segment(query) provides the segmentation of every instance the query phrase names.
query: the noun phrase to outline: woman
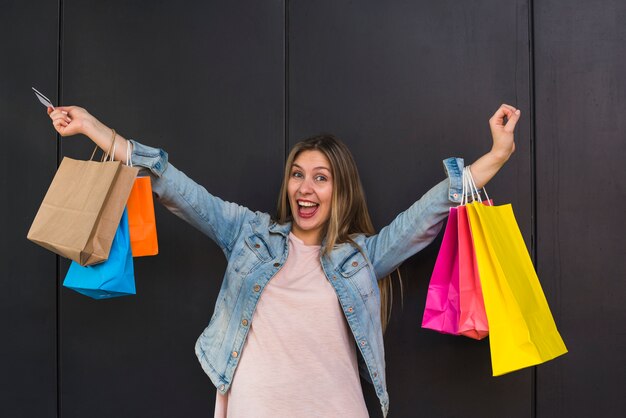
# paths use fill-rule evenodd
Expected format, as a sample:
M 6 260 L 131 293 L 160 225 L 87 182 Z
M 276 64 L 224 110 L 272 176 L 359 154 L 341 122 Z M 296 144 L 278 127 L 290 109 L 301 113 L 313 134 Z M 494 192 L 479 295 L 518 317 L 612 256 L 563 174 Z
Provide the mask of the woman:
M 105 150 L 115 141 L 115 159 L 125 161 L 128 146 L 132 147 L 132 160 L 153 178 L 153 189 L 161 203 L 214 240 L 226 254 L 228 264 L 211 322 L 196 342 L 196 353 L 204 370 L 217 388 L 215 417 L 232 417 L 367 417 L 367 413 L 359 380 L 359 366 L 364 377 L 373 384 L 385 417 L 390 407 L 385 380 L 383 330 L 388 318 L 389 274 L 406 259 L 426 246 L 435 238 L 450 207 L 461 199 L 463 161 L 454 157 L 443 161 L 449 178 L 434 187 L 376 235 L 369 216 L 355 163 L 347 147 L 331 135 L 320 135 L 296 144 L 288 157 L 279 198 L 277 219 L 215 197 L 171 165 L 165 152 L 121 137 L 82 108 L 71 106 L 47 109 L 56 130 L 63 136 L 83 133 Z M 504 103 L 490 120 L 493 143 L 491 151 L 472 164 L 471 171 L 478 188 L 485 186 L 514 152 L 514 128 L 520 116 L 520 111 Z

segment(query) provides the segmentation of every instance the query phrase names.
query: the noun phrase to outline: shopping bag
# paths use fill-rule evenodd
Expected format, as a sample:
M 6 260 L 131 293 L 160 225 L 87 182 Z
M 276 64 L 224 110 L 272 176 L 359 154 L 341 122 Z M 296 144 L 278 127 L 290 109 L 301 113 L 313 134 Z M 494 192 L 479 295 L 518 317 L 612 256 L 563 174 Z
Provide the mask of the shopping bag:
M 154 207 L 150 177 L 137 177 L 135 181 L 127 203 L 128 216 L 131 248 L 133 257 L 150 256 L 158 254 L 158 245 Z
M 454 335 L 458 334 L 459 316 L 459 268 L 457 222 L 457 208 L 450 208 L 448 219 L 441 246 L 429 284 L 423 318 L 422 327 L 440 332 Z
M 474 249 L 466 207 L 460 205 L 457 209 L 458 225 L 459 276 L 459 325 L 458 330 L 459 334 L 475 339 L 479 340 L 487 336 L 489 332 L 488 322 L 483 299 L 478 270 L 476 262 Z M 492 205 L 491 201 L 482 203 Z
M 467 210 L 475 249 L 478 268 L 489 326 L 490 344 L 493 376 L 496 376 L 550 360 L 567 352 L 565 345 L 557 329 L 510 205 L 496 206 L 486 206 L 475 202 L 467 205 Z
M 134 269 L 130 244 L 127 210 L 124 210 L 113 241 L 108 259 L 99 264 L 84 267 L 75 262 L 72 262 L 64 280 L 63 285 L 89 297 L 96 299 L 102 299 L 136 294 L 134 275 Z
M 84 266 L 98 263 L 107 259 L 111 245 L 123 211 L 137 173 L 138 169 L 125 166 L 118 161 L 101 162 L 76 160 L 65 157 L 59 167 L 38 211 L 27 235 L 28 239 L 60 255 L 71 259 Z

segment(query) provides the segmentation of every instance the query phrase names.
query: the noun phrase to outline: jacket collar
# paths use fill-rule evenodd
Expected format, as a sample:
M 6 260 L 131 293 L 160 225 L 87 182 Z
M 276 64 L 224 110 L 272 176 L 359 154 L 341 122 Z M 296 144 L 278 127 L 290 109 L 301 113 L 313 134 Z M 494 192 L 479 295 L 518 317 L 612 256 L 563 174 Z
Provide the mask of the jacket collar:
M 272 221 L 269 226 L 268 228 L 270 233 L 274 233 L 279 234 L 285 237 L 286 238 L 291 230 L 292 226 L 291 222 L 288 222 L 284 224 L 280 224 Z
M 337 244 L 327 257 L 333 263 L 338 263 L 358 251 L 359 250 L 347 242 L 343 244 Z M 287 238 L 292 228 L 292 222 L 287 222 L 284 224 L 280 224 L 272 220 L 268 227 L 269 232 L 272 233 L 281 235 L 286 238 Z M 324 237 L 321 244 L 322 248 L 324 248 L 326 241 L 326 237 Z M 255 223 L 254 228 L 255 232 L 258 232 L 259 224 Z

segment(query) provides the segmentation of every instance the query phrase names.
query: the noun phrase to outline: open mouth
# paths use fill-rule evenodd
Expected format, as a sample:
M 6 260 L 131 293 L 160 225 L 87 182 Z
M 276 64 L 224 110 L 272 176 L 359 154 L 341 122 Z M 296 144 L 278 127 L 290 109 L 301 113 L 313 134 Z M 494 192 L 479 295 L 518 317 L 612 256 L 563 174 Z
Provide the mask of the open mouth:
M 298 216 L 302 218 L 309 218 L 313 217 L 319 208 L 319 204 L 313 202 L 307 201 L 298 201 Z

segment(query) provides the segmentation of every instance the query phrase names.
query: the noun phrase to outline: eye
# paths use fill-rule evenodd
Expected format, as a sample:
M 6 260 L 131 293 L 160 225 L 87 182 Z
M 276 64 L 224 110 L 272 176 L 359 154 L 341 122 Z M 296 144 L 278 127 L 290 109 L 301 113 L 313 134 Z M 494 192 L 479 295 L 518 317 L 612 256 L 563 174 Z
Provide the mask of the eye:
M 315 178 L 316 181 L 320 181 L 324 182 L 327 181 L 327 177 L 323 175 L 319 175 L 315 176 Z
M 291 175 L 293 177 L 298 178 L 302 178 L 303 176 L 301 172 L 297 171 L 293 171 Z

